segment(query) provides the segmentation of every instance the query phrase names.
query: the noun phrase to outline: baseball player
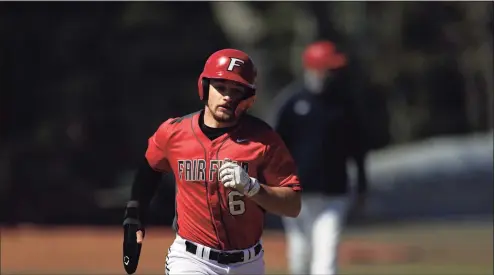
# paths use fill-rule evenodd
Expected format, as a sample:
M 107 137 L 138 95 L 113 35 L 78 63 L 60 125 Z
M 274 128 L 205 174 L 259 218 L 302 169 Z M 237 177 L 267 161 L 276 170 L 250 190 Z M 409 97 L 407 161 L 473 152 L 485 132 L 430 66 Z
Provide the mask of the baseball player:
M 355 108 L 355 104 L 351 101 L 352 86 L 346 70 L 347 61 L 344 55 L 336 51 L 335 45 L 329 41 L 319 41 L 308 45 L 303 54 L 303 63 L 305 71 L 303 80 L 294 83 L 275 100 L 275 108 L 277 115 L 273 121 L 278 131 L 292 154 L 298 166 L 298 175 L 305 188 L 302 198 L 302 213 L 296 218 L 283 218 L 287 238 L 289 263 L 292 274 L 324 274 L 328 275 L 337 273 L 337 252 L 340 235 L 347 213 L 362 202 L 367 188 L 364 166 L 364 155 L 363 135 Z M 358 169 L 358 200 L 352 202 L 351 198 L 346 166 L 348 157 L 354 160 Z M 293 125 L 299 125 L 295 132 Z
M 204 109 L 185 116 L 166 120 L 149 139 L 144 161 L 132 186 L 131 200 L 127 204 L 124 223 L 124 267 L 129 274 L 135 272 L 144 236 L 146 220 L 146 211 L 162 173 L 173 173 L 176 180 L 176 216 L 174 224 L 177 236 L 167 253 L 165 274 L 264 274 L 263 248 L 261 240 L 265 211 L 284 216 L 297 217 L 301 209 L 300 192 L 301 188 L 296 171 L 296 166 L 284 143 L 277 133 L 261 120 L 246 114 L 256 97 L 256 68 L 249 56 L 244 52 L 233 49 L 223 49 L 212 54 L 208 59 L 198 81 L 199 98 L 204 102 Z

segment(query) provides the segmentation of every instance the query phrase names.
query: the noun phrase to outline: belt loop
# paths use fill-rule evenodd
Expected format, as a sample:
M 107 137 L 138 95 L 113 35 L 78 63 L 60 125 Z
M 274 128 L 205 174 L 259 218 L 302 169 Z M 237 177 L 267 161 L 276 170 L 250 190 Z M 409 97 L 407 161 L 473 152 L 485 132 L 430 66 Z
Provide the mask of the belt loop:
M 202 257 L 203 251 L 205 247 L 201 245 L 196 244 L 197 248 L 196 252 L 196 256 L 200 257 L 201 259 Z
M 203 259 L 208 260 L 210 259 L 210 253 L 211 249 L 209 247 L 205 247 L 203 255 Z
M 250 249 L 246 249 L 243 251 L 244 255 L 244 261 L 242 262 L 246 262 L 250 260 L 251 256 Z

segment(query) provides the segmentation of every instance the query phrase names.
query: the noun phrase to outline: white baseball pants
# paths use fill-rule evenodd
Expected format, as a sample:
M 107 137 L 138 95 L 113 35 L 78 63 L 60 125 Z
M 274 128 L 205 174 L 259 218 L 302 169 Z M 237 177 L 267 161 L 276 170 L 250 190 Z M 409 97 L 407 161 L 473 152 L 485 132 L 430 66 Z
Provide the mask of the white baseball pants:
M 255 274 L 265 274 L 265 266 L 263 258 L 264 253 L 263 249 L 256 255 L 253 247 L 243 250 L 236 250 L 244 252 L 244 261 L 237 263 L 225 265 L 209 259 L 210 251 L 220 251 L 192 242 L 190 242 L 197 246 L 196 255 L 186 251 L 186 240 L 177 235 L 175 240 L 170 248 L 166 259 L 165 270 L 165 275 L 188 274 L 199 274 L 203 275 L 224 274 L 240 274 L 244 275 Z M 237 252 L 235 251 L 225 251 L 228 252 Z
M 289 267 L 292 274 L 319 274 L 332 275 L 337 273 L 337 255 L 339 242 L 344 221 L 350 205 L 350 199 L 346 196 L 341 196 L 333 197 L 321 195 L 302 195 L 302 206 L 300 214 L 297 218 L 283 218 L 287 241 Z

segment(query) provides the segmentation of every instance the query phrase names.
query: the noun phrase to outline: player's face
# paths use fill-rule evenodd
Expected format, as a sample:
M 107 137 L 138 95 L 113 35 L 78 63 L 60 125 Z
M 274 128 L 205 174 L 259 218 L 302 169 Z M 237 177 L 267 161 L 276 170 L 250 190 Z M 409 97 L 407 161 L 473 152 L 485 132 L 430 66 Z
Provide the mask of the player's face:
M 249 91 L 244 87 L 242 85 L 232 81 L 222 80 L 211 80 L 209 90 L 209 97 L 207 105 L 208 108 L 215 120 L 219 122 L 232 122 L 236 120 L 235 110 L 241 101 L 249 96 Z
M 327 71 L 307 70 L 306 70 L 304 74 L 304 80 L 305 84 L 309 91 L 310 92 L 315 94 L 319 94 L 324 91 L 323 90 L 324 82 L 328 75 Z

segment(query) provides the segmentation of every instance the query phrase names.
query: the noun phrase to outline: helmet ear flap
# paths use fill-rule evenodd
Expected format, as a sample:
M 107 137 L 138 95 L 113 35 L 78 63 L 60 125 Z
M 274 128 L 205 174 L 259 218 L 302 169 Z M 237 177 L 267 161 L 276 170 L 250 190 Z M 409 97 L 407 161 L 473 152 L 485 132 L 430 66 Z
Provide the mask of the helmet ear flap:
M 240 102 L 235 111 L 236 116 L 239 116 L 244 112 L 248 111 L 252 106 L 256 100 L 256 95 L 254 95 Z
M 203 94 L 203 98 L 201 99 L 204 101 L 208 101 L 209 93 L 209 83 L 210 83 L 209 79 L 205 78 L 202 78 L 201 82 Z

